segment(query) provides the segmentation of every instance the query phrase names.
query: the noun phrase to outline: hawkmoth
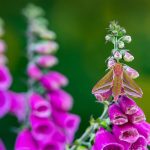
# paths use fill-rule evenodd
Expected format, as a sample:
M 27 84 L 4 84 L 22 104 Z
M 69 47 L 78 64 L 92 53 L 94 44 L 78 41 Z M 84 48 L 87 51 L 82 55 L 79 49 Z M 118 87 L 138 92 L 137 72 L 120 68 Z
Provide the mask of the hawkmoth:
M 128 74 L 121 63 L 116 63 L 102 79 L 96 83 L 92 90 L 92 93 L 96 95 L 103 95 L 103 94 L 108 92 L 111 91 L 112 95 L 113 96 L 115 101 L 118 100 L 119 96 L 125 94 L 129 96 L 130 96 L 138 98 L 142 97 L 143 93 L 141 89 L 135 82 Z

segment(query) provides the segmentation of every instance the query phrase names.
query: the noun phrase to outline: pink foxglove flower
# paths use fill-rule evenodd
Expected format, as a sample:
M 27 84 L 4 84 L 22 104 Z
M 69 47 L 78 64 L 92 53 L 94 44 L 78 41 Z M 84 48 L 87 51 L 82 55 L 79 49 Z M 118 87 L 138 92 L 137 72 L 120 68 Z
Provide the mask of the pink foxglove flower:
M 124 56 L 123 57 L 126 62 L 130 62 L 134 60 L 134 56 L 129 53 L 130 52 L 125 52 Z
M 111 122 L 115 125 L 122 125 L 128 122 L 128 119 L 126 115 L 125 115 L 117 104 L 113 104 L 109 107 L 108 111 L 109 117 Z
M 131 115 L 137 112 L 139 108 L 138 107 L 134 100 L 133 100 L 130 98 L 126 96 L 121 96 L 119 99 L 119 104 L 123 112 L 128 115 Z
M 118 60 L 122 59 L 122 55 L 119 51 L 115 51 L 114 53 L 114 57 L 117 61 Z
M 15 150 L 37 150 L 38 149 L 37 144 L 33 137 L 32 136 L 31 132 L 27 129 L 25 129 L 21 131 L 18 136 L 16 140 L 15 146 Z
M 0 138 L 0 150 L 6 150 L 5 146 L 2 140 Z
M 30 106 L 32 114 L 33 114 L 38 117 L 45 118 L 50 117 L 51 113 L 51 108 L 50 103 L 43 98 L 43 97 L 36 93 L 33 93 L 30 98 Z
M 49 100 L 53 107 L 55 107 L 57 109 L 67 111 L 71 109 L 73 104 L 73 100 L 72 96 L 68 93 L 62 90 L 55 90 L 57 91 L 53 91 L 48 94 L 48 96 Z
M 110 134 L 112 133 L 102 128 L 100 128 L 99 131 L 97 131 L 95 139 L 95 142 L 92 148 L 92 150 L 124 150 L 124 147 L 120 144 L 118 143 L 114 135 Z
M 45 56 L 41 56 L 36 59 L 37 64 L 42 67 L 51 67 L 57 64 L 58 62 L 57 58 L 53 56 L 49 55 Z
M 135 79 L 139 77 L 139 73 L 134 69 L 128 66 L 124 66 L 124 68 L 128 74 L 132 79 Z
M 24 120 L 26 116 L 27 106 L 25 93 L 19 93 L 11 92 L 11 91 L 7 94 L 9 94 L 10 104 L 10 108 L 9 112 L 18 118 L 19 121 L 23 121 Z
M 41 71 L 36 64 L 32 63 L 31 62 L 28 66 L 27 71 L 29 77 L 35 80 L 39 80 L 42 76 L 42 72 Z
M 113 67 L 114 65 L 115 67 L 116 62 L 113 58 L 109 58 L 111 59 L 108 59 L 108 62 L 107 66 L 109 69 Z
M 10 86 L 12 82 L 12 78 L 9 71 L 7 67 L 4 66 L 0 66 L 0 90 L 7 90 Z

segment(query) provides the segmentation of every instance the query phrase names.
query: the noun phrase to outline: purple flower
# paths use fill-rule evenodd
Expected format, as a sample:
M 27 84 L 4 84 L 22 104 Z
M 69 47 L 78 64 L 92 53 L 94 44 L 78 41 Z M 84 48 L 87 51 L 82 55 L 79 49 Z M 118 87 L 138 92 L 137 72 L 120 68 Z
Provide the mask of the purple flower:
M 27 72 L 29 76 L 30 77 L 35 80 L 39 80 L 42 76 L 42 72 L 41 71 L 36 65 L 37 64 L 31 63 L 28 65 Z
M 131 145 L 130 150 L 147 150 L 147 143 L 146 139 L 142 136 L 140 136 L 137 140 L 136 142 Z
M 124 150 L 124 147 L 120 144 L 118 143 L 115 137 L 116 136 L 114 136 L 108 131 L 101 127 L 97 133 L 96 134 L 94 145 L 93 144 L 92 150 Z
M 44 144 L 39 146 L 39 150 L 64 150 L 65 148 L 65 146 L 60 144 L 61 143 L 59 143 L 55 141 L 48 141 L 46 138 L 47 142 L 47 143 Z
M 66 86 L 68 84 L 68 80 L 65 76 L 60 73 L 52 71 L 42 77 L 41 80 L 41 82 L 44 88 L 46 88 L 48 90 L 56 90 L 60 88 L 62 86 Z
M 42 56 L 39 56 L 36 60 L 37 64 L 42 67 L 46 67 L 44 68 L 48 67 L 51 67 L 57 64 L 58 63 L 58 59 L 54 56 L 50 55 L 46 55 Z
M 131 98 L 129 98 L 126 96 L 121 96 L 119 99 L 119 104 L 122 110 L 125 114 L 131 115 L 137 112 L 138 111 L 138 107 L 136 103 L 135 104 L 135 100 L 134 102 Z
M 132 143 L 136 142 L 139 137 L 139 135 L 138 131 L 133 125 L 129 124 L 124 124 L 126 125 L 118 126 L 114 125 L 113 128 L 113 133 L 116 137 L 117 138 L 122 141 L 129 142 L 127 143 Z
M 128 119 L 126 115 L 124 114 L 123 113 L 120 108 L 117 104 L 111 104 L 113 105 L 109 106 L 108 112 L 110 120 L 114 125 L 122 125 L 128 122 Z
M 3 66 L 0 66 L 0 90 L 7 90 L 10 86 L 12 82 L 12 79 L 9 71 L 7 67 Z
M 15 150 L 38 150 L 37 143 L 36 142 L 33 138 L 30 131 L 27 129 L 25 129 L 21 131 L 18 136 L 16 140 L 15 146 Z
M 23 93 L 19 93 L 11 92 L 10 90 L 9 94 L 11 106 L 10 107 L 10 113 L 11 113 L 17 117 L 19 121 L 23 121 L 25 118 L 26 117 L 27 105 L 26 95 Z
M 6 150 L 5 146 L 2 140 L 0 138 L 0 150 Z
M 64 129 L 66 134 L 67 140 L 70 144 L 71 143 L 74 137 L 74 135 L 77 130 L 79 126 L 80 120 L 79 116 L 78 116 L 74 114 L 69 113 L 61 111 L 56 111 L 55 109 L 52 113 L 55 123 L 59 126 Z
M 0 118 L 1 118 L 5 115 L 7 114 L 5 113 L 8 113 L 10 109 L 10 98 L 8 94 L 8 92 L 4 91 L 0 91 Z
M 55 125 L 54 124 L 50 119 L 46 118 L 37 118 L 36 116 L 32 115 L 30 117 L 30 121 L 32 129 L 32 131 L 31 131 L 34 138 L 35 139 L 39 141 L 41 141 L 45 139 L 45 138 L 49 138 L 53 133 L 55 129 Z
M 131 123 L 132 122 L 134 124 L 142 122 L 146 120 L 145 114 L 144 113 L 140 107 L 137 112 L 133 114 L 128 116 L 128 117 Z
M 146 122 L 142 123 L 136 124 L 133 126 L 138 130 L 139 134 L 145 137 L 148 143 L 149 141 L 150 143 L 150 124 Z
M 33 114 L 38 117 L 43 117 L 41 118 L 49 117 L 51 113 L 51 110 L 50 103 L 37 93 L 33 93 L 30 98 L 30 105 L 32 113 Z
M 54 108 L 55 107 L 57 109 L 63 110 L 66 111 L 70 110 L 72 107 L 73 101 L 71 95 L 70 95 L 66 92 L 62 90 L 58 89 L 60 90 L 53 91 L 48 94 L 48 99 L 49 97 L 50 102 Z

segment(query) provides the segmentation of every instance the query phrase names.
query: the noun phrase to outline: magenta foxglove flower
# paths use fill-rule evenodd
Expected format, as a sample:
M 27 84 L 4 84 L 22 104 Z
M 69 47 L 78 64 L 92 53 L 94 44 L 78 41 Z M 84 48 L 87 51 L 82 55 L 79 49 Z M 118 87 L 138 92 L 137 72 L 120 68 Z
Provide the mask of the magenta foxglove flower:
M 51 107 L 49 102 L 40 95 L 37 93 L 33 93 L 30 97 L 30 106 L 32 114 L 36 115 L 34 116 L 45 118 L 50 117 L 51 111 Z
M 108 114 L 111 122 L 115 125 L 122 125 L 128 122 L 128 119 L 126 115 L 125 115 L 117 104 L 112 104 L 108 109 Z
M 68 84 L 68 80 L 65 76 L 60 73 L 52 71 L 53 72 L 50 72 L 42 77 L 41 79 L 41 83 L 45 89 L 50 90 L 56 90 L 60 88 L 62 86 L 66 86 Z
M 36 60 L 37 64 L 42 67 L 51 67 L 57 64 L 58 63 L 58 59 L 54 56 L 50 55 L 45 55 L 43 56 L 39 56 Z
M 131 115 L 137 112 L 139 108 L 138 107 L 134 100 L 133 100 L 130 98 L 126 96 L 121 96 L 119 99 L 119 104 L 123 112 L 128 115 Z
M 48 99 L 49 97 L 50 102 L 54 108 L 55 107 L 57 109 L 67 111 L 71 109 L 72 108 L 73 100 L 71 95 L 64 91 L 59 89 L 60 90 L 53 91 L 48 94 Z
M 42 76 L 42 72 L 38 67 L 36 64 L 32 63 L 31 63 L 28 65 L 27 72 L 29 76 L 30 77 L 35 80 L 39 80 Z
M 0 138 L 0 150 L 6 150 L 5 146 L 2 140 Z
M 150 141 L 150 124 L 146 122 L 142 123 L 144 122 L 137 124 L 134 125 L 135 129 L 136 127 L 137 129 L 140 134 L 140 135 L 144 136 L 147 141 L 148 144 Z
M 9 71 L 7 67 L 3 66 L 0 66 L 0 90 L 7 90 L 10 86 L 12 82 L 12 79 Z
M 114 125 L 113 128 L 113 133 L 116 137 L 117 138 L 122 141 L 129 142 L 127 143 L 132 143 L 136 142 L 140 135 L 139 134 L 138 130 L 132 125 L 128 123 L 128 124 L 123 125 L 119 126 Z
M 136 142 L 131 145 L 130 150 L 148 150 L 147 147 L 147 143 L 146 139 L 142 136 L 140 136 L 137 140 Z
M 6 45 L 4 41 L 2 40 L 0 40 L 0 54 L 4 53 L 6 49 Z
M 15 150 L 38 150 L 37 144 L 33 137 L 32 136 L 31 131 L 30 133 L 29 129 L 25 129 L 21 131 L 18 136 L 16 140 L 15 146 Z
M 74 135 L 77 130 L 79 126 L 80 120 L 79 116 L 67 112 L 59 111 L 54 110 L 52 114 L 55 122 L 57 124 L 65 130 L 66 136 L 68 142 L 71 143 L 74 137 Z
M 55 131 L 55 126 L 53 122 L 48 118 L 42 118 L 42 119 L 37 117 L 33 115 L 31 115 L 30 118 L 31 125 L 32 129 L 32 131 L 31 131 L 34 138 L 35 139 L 38 141 L 41 141 L 45 139 L 45 138 L 49 138 L 53 133 L 54 129 Z
M 114 135 L 110 134 L 112 133 L 108 131 L 101 127 L 97 133 L 96 134 L 96 135 L 93 147 L 92 146 L 92 150 L 124 150 L 124 149 L 123 145 L 119 144 L 116 139 Z
M 9 94 L 10 102 L 11 103 L 10 106 L 10 111 L 9 109 L 10 113 L 11 113 L 17 117 L 19 121 L 23 121 L 24 120 L 26 116 L 27 106 L 26 97 L 25 93 L 19 93 L 11 92 L 11 91 L 7 94 Z
M 128 117 L 131 123 L 132 122 L 134 124 L 144 122 L 146 119 L 145 115 L 142 109 L 140 107 L 137 112 L 129 116 Z
M 0 118 L 4 117 L 9 111 L 10 109 L 10 104 L 11 106 L 10 102 L 10 98 L 7 92 L 5 91 L 0 91 Z

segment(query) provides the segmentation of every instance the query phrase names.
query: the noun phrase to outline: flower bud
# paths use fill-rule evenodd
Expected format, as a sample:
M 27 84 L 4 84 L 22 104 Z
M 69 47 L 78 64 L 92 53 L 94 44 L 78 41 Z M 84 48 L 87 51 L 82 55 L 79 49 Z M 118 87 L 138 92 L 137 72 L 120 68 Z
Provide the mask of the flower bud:
M 119 51 L 115 51 L 114 54 L 114 58 L 118 60 L 122 59 L 122 55 Z
M 108 61 L 108 64 L 107 65 L 109 69 L 113 67 L 116 63 L 116 61 L 112 58 L 111 57 Z
M 132 41 L 131 36 L 124 36 L 123 39 L 124 42 L 129 43 Z
M 110 41 L 112 39 L 111 34 L 110 36 L 109 34 L 105 36 L 105 40 L 108 41 Z
M 128 74 L 132 79 L 138 78 L 139 77 L 139 73 L 134 69 L 128 66 L 124 66 L 124 68 Z
M 130 62 L 134 60 L 134 56 L 129 53 L 130 52 L 125 52 L 124 57 L 123 57 L 126 62 Z
M 124 42 L 123 41 L 119 41 L 118 44 L 119 49 L 120 48 L 124 48 Z
M 27 71 L 28 75 L 35 80 L 39 80 L 42 76 L 42 72 L 34 63 L 30 63 L 28 66 Z
M 108 64 L 107 65 L 109 69 L 113 67 L 116 63 L 116 61 L 112 58 L 111 57 L 108 61 Z
M 54 56 L 48 55 L 43 55 L 45 56 L 40 56 L 36 59 L 36 63 L 37 62 L 39 66 L 44 67 L 51 67 L 57 64 L 58 63 L 58 59 Z

